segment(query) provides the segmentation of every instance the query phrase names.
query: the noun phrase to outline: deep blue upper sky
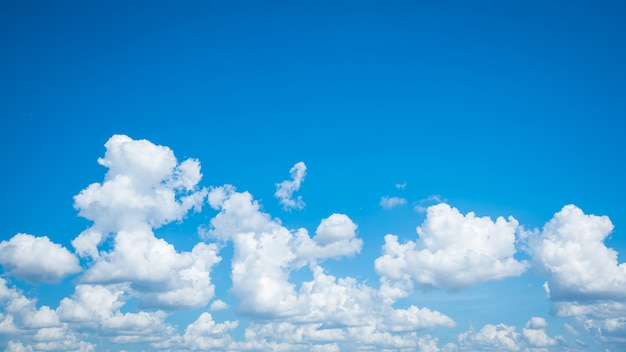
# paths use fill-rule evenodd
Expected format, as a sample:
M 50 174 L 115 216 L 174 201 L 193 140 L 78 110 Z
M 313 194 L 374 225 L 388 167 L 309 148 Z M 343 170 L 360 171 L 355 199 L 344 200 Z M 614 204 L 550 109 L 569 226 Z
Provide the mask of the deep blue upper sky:
M 385 3 L 372 2 L 308 3 L 187 2 L 183 4 L 162 2 L 101 4 L 70 2 L 55 4 L 4 2 L 0 14 L 1 46 L 5 54 L 0 58 L 2 145 L 8 165 L 33 172 L 55 166 L 60 170 L 90 167 L 103 142 L 115 132 L 158 141 L 185 155 L 207 160 L 216 183 L 233 181 L 220 169 L 244 166 L 262 174 L 261 166 L 282 166 L 300 160 L 336 168 L 332 177 L 345 184 L 344 171 L 358 169 L 372 182 L 388 183 L 388 179 L 418 179 L 427 191 L 469 198 L 494 198 L 497 203 L 587 202 L 599 212 L 615 211 L 625 192 L 619 181 L 625 178 L 621 160 L 625 86 L 624 8 L 620 3 L 481 2 Z M 5 184 L 24 181 L 19 172 L 2 175 Z M 70 175 L 52 174 L 59 182 Z

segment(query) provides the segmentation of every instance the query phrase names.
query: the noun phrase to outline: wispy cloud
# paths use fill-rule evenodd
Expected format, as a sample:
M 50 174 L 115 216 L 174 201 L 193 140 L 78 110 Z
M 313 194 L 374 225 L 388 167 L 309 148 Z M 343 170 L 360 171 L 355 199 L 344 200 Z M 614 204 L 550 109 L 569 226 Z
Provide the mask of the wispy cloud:
M 434 204 L 444 203 L 445 201 L 441 196 L 437 195 L 433 195 L 423 199 L 419 200 L 417 203 L 414 208 L 416 212 L 422 213 L 426 212 L 429 206 L 436 205 Z
M 302 182 L 303 182 L 306 175 L 306 166 L 304 162 L 297 162 L 290 170 L 291 180 L 286 180 L 276 184 L 276 188 L 275 197 L 279 199 L 280 204 L 282 204 L 285 210 L 298 209 L 304 209 L 305 204 L 301 196 L 297 196 L 294 200 L 293 193 L 299 190 Z
M 407 199 L 399 197 L 392 196 L 394 197 L 382 196 L 380 202 L 380 206 L 386 209 L 390 209 L 397 206 L 403 205 L 407 203 Z

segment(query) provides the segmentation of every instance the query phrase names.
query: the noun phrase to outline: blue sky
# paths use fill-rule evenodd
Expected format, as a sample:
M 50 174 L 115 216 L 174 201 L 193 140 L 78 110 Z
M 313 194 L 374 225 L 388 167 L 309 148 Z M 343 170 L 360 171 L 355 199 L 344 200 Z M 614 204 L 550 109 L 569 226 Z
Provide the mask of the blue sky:
M 130 351 L 153 350 L 293 350 L 550 351 L 623 350 L 626 346 L 626 312 L 625 167 L 626 7 L 620 2 L 293 2 L 72 2 L 48 3 L 0 2 L 0 122 L 2 154 L 0 252 L 0 347 L 9 351 L 39 350 Z

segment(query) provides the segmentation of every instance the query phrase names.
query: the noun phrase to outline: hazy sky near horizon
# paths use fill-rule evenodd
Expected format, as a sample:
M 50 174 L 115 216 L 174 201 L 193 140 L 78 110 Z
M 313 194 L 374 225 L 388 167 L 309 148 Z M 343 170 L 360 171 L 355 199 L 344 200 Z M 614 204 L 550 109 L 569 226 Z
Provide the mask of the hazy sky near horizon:
M 3 171 L 0 175 L 0 348 L 8 351 L 71 350 L 89 351 L 202 350 L 578 351 L 626 349 L 626 186 L 626 121 L 626 6 L 619 2 L 542 1 L 348 2 L 141 1 L 108 3 L 7 1 L 0 3 L 0 121 Z

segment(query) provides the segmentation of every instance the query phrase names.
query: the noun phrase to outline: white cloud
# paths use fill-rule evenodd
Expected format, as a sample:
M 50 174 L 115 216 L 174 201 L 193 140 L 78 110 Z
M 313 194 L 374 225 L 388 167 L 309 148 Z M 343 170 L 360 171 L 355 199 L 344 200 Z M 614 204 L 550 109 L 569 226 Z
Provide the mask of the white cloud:
M 6 349 L 5 352 L 26 352 L 33 351 L 32 347 L 28 346 L 26 346 L 22 343 L 21 342 L 9 341 Z
M 504 324 L 493 325 L 491 324 L 486 324 L 481 330 L 477 331 L 472 330 L 459 334 L 458 339 L 459 351 L 519 351 L 522 347 L 520 340 L 520 335 L 513 326 L 508 326 Z
M 515 233 L 519 223 L 512 217 L 507 220 L 499 216 L 494 222 L 488 217 L 477 217 L 471 212 L 464 216 L 457 209 L 443 203 L 428 208 L 427 216 L 423 224 L 416 229 L 420 239 L 400 244 L 396 235 L 386 235 L 383 255 L 375 261 L 376 270 L 381 276 L 383 294 L 392 300 L 408 295 L 415 285 L 425 287 L 429 286 L 453 291 L 470 287 L 489 280 L 496 280 L 511 276 L 517 276 L 524 272 L 527 265 L 513 258 L 515 251 Z
M 526 328 L 533 329 L 544 329 L 547 327 L 547 323 L 544 318 L 540 317 L 531 317 L 531 318 L 525 325 Z
M 346 214 L 335 213 L 321 219 L 314 233 L 304 228 L 290 229 L 265 212 L 249 192 L 239 192 L 232 186 L 213 187 L 209 192 L 198 186 L 201 176 L 199 161 L 191 159 L 179 163 L 169 148 L 116 135 L 107 142 L 107 152 L 99 162 L 109 168 L 103 182 L 90 185 L 74 199 L 80 214 L 94 223 L 73 241 L 74 248 L 84 259 L 86 271 L 76 279 L 73 293 L 55 305 L 39 304 L 0 277 L 0 346 L 10 350 L 51 350 L 92 351 L 101 345 L 138 343 L 152 350 L 271 350 L 294 351 L 390 350 L 397 351 L 545 351 L 568 347 L 561 336 L 548 336 L 546 319 L 534 316 L 523 326 L 491 325 L 459 334 L 456 343 L 441 345 L 435 330 L 457 326 L 451 317 L 435 310 L 410 304 L 420 297 L 395 303 L 420 288 L 433 287 L 451 291 L 523 273 L 527 263 L 516 260 L 516 236 L 521 232 L 536 269 L 548 278 L 544 285 L 554 315 L 571 318 L 565 328 L 581 333 L 580 339 L 590 344 L 588 334 L 607 346 L 624 346 L 626 333 L 626 299 L 619 295 L 624 290 L 624 264 L 617 264 L 617 253 L 602 243 L 613 227 L 608 218 L 585 215 L 575 206 L 566 206 L 540 231 L 522 231 L 513 217 L 493 219 L 465 214 L 443 203 L 429 207 L 424 221 L 417 229 L 418 239 L 401 243 L 395 235 L 386 235 L 382 255 L 374 264 L 380 276 L 380 287 L 369 286 L 367 279 L 335 275 L 323 265 L 328 261 L 356 255 L 363 249 L 362 229 Z M 15 277 L 35 282 L 54 282 L 81 270 L 76 255 L 45 237 L 20 234 L 0 243 L 0 264 Z M 179 251 L 164 239 L 156 237 L 152 229 L 183 218 L 193 209 L 200 209 L 206 197 L 217 213 L 201 236 L 232 244 L 230 304 L 214 299 L 215 287 L 211 280 L 212 271 L 221 259 L 217 254 L 224 244 L 198 242 L 190 251 Z M 292 181 L 287 181 L 288 198 L 296 204 L 302 199 L 292 199 L 305 175 L 306 166 L 292 168 Z M 179 328 L 167 322 L 177 320 L 177 309 L 200 309 L 197 320 Z M 242 315 L 247 326 L 240 327 L 240 320 L 217 321 L 206 311 Z M 36 259 L 51 257 L 57 259 L 50 263 Z
M 286 210 L 295 209 L 303 209 L 305 205 L 300 195 L 295 199 L 292 198 L 294 192 L 298 191 L 306 175 L 306 166 L 304 162 L 297 162 L 290 170 L 291 180 L 286 180 L 276 184 L 276 190 L 275 195 Z
M 589 316 L 581 315 L 573 317 L 570 321 L 571 325 L 566 326 L 566 329 L 573 334 L 581 338 L 586 335 L 591 337 L 601 346 L 607 346 L 606 350 L 622 350 L 626 344 L 626 315 L 622 309 L 621 317 L 615 318 L 608 318 L 602 319 Z M 577 338 L 577 342 L 582 346 L 586 346 L 585 350 L 590 350 L 591 348 L 587 346 L 589 341 L 584 342 Z
M 560 335 L 552 339 L 546 332 L 547 323 L 544 318 L 538 317 L 532 317 L 524 326 L 521 333 L 517 332 L 515 326 L 510 326 L 503 324 L 486 324 L 478 332 L 473 329 L 459 334 L 457 338 L 459 351 L 518 351 L 535 352 L 553 350 L 557 349 L 563 339 Z
M 397 197 L 393 196 L 395 197 L 382 196 L 380 202 L 380 206 L 386 209 L 390 209 L 397 206 L 403 205 L 407 203 L 407 201 L 405 198 Z
M 322 220 L 316 230 L 316 234 L 312 239 L 318 244 L 324 246 L 336 242 L 353 239 L 356 235 L 357 225 L 347 216 L 343 214 L 333 214 L 329 217 Z
M 344 328 L 325 328 L 320 324 L 295 324 L 287 322 L 253 323 L 245 330 L 245 340 L 236 344 L 237 349 L 245 350 L 314 351 L 419 351 L 453 351 L 453 347 L 449 345 L 441 349 L 436 348 L 437 339 L 433 339 L 429 336 L 419 337 L 416 332 L 392 333 L 380 330 L 374 321 L 366 320 L 359 326 Z
M 341 334 L 349 333 L 344 329 L 363 329 L 365 325 L 371 327 L 367 337 L 378 336 L 392 347 L 403 332 L 442 326 L 449 327 L 454 325 L 454 321 L 443 314 L 423 308 L 412 307 L 397 310 L 382 302 L 376 290 L 349 277 L 337 278 L 326 273 L 316 260 L 349 255 L 359 251 L 363 241 L 356 236 L 357 225 L 345 214 L 334 214 L 321 221 L 313 238 L 309 237 L 307 229 L 289 230 L 261 210 L 259 205 L 248 192 L 237 192 L 231 185 L 211 189 L 208 202 L 220 212 L 211 221 L 211 229 L 206 232 L 205 236 L 232 241 L 234 245 L 234 253 L 232 261 L 232 292 L 238 299 L 238 310 L 255 317 L 300 324 L 309 324 L 309 333 L 319 337 L 321 333 L 329 333 L 336 327 Z M 299 288 L 288 280 L 292 270 L 302 267 L 308 262 L 314 279 L 302 283 Z M 248 340 L 244 343 L 257 348 L 289 348 L 305 342 L 275 337 L 273 341 L 276 345 L 257 345 Z M 247 338 L 260 332 L 248 329 Z
M 613 229 L 613 225 L 608 217 L 604 216 L 587 215 L 574 205 L 567 205 L 552 218 L 544 227 L 540 234 L 530 235 L 529 244 L 529 250 L 533 257 L 533 264 L 541 272 L 548 276 L 548 282 L 550 298 L 554 301 L 567 300 L 605 300 L 616 299 L 626 302 L 624 295 L 626 291 L 626 263 L 618 264 L 616 251 L 606 247 L 603 241 Z
M 56 311 L 62 322 L 76 323 L 82 326 L 90 326 L 94 328 L 98 326 L 100 322 L 110 317 L 124 305 L 124 295 L 129 285 L 107 285 L 109 286 L 80 284 L 75 287 L 74 293 L 71 298 L 63 298 L 60 303 Z
M 395 184 L 395 187 L 398 189 L 405 189 L 407 185 L 407 182 L 406 182 L 399 184 Z
M 551 303 L 551 313 L 560 317 L 570 317 L 581 320 L 580 326 L 606 343 L 626 343 L 622 336 L 626 332 L 626 328 L 616 323 L 622 321 L 626 315 L 626 263 L 618 263 L 617 252 L 605 245 L 604 241 L 614 228 L 608 216 L 585 215 L 581 209 L 573 205 L 566 205 L 544 225 L 543 229 L 525 232 L 528 249 L 533 258 L 533 264 L 537 271 L 546 276 L 548 280 L 543 286 Z
M 446 201 L 439 195 L 433 195 L 421 200 L 418 203 L 414 208 L 416 212 L 422 213 L 426 212 L 429 206 L 435 205 L 441 203 L 445 203 Z
M 603 319 L 614 317 L 619 317 L 626 316 L 626 304 L 612 300 L 596 300 L 587 302 L 567 301 L 556 301 L 552 302 L 551 312 L 555 315 L 561 317 L 567 317 L 588 316 Z
M 62 322 L 56 312 L 46 305 L 37 307 L 37 300 L 28 298 L 15 288 L 8 287 L 6 279 L 0 278 L 0 301 L 4 306 L 5 313 L 0 315 L 0 331 L 9 341 L 6 347 L 8 351 L 55 350 L 78 351 L 95 351 L 95 346 L 91 343 L 84 342 L 78 333 L 70 329 L 68 325 Z M 11 341 L 12 337 L 20 342 Z
M 455 323 L 451 318 L 436 311 L 432 311 L 427 308 L 420 308 L 412 305 L 405 309 L 395 309 L 389 314 L 389 318 L 387 322 L 389 331 L 413 331 L 422 329 L 428 327 L 439 326 L 454 327 Z
M 334 214 L 321 222 L 317 229 L 315 237 L 310 238 L 307 231 L 303 229 L 292 232 L 270 218 L 268 214 L 261 212 L 259 205 L 248 192 L 236 192 L 231 185 L 212 189 L 209 195 L 210 204 L 219 209 L 220 213 L 211 220 L 212 228 L 207 235 L 224 240 L 232 240 L 235 246 L 235 251 L 232 266 L 233 292 L 238 296 L 241 309 L 258 314 L 264 314 L 284 316 L 296 314 L 301 311 L 294 285 L 288 281 L 289 272 L 309 262 L 314 262 L 318 259 L 333 258 L 356 253 L 361 249 L 362 239 L 356 238 L 356 225 L 344 214 Z
M 420 309 L 412 305 L 406 309 L 394 309 L 390 306 L 380 302 L 376 290 L 349 277 L 338 279 L 331 275 L 326 274 L 321 267 L 317 266 L 312 268 L 314 276 L 313 280 L 303 283 L 299 292 L 301 302 L 309 307 L 307 314 L 295 321 L 317 322 L 332 326 L 359 326 L 369 321 L 375 321 L 379 330 L 389 332 L 399 332 L 414 331 L 439 326 L 452 327 L 456 324 L 452 319 L 436 311 L 432 311 L 426 308 Z
M 21 279 L 36 283 L 41 282 L 56 282 L 71 274 L 78 273 L 81 269 L 77 257 L 62 246 L 54 243 L 47 237 L 37 237 L 27 234 L 17 234 L 9 240 L 0 242 L 0 263 L 4 268 L 7 273 Z
M 315 263 L 317 259 L 336 258 L 344 256 L 349 256 L 360 252 L 364 241 L 356 236 L 356 232 L 357 226 L 347 215 L 335 213 L 321 221 L 319 226 L 317 227 L 315 236 L 311 239 L 305 229 L 300 229 L 294 233 L 294 237 L 292 241 L 291 246 L 299 259 L 297 266 L 307 262 Z
M 150 312 L 146 311 L 130 312 L 123 313 L 121 309 L 129 297 L 129 284 L 101 285 L 84 285 L 77 285 L 74 293 L 71 298 L 64 298 L 56 311 L 61 321 L 70 324 L 78 329 L 88 331 L 110 337 L 112 343 L 122 343 L 156 342 L 165 340 L 176 334 L 173 327 L 169 326 L 164 320 L 166 316 L 162 311 L 156 311 Z
M 93 221 L 94 225 L 79 235 L 72 243 L 80 256 L 98 257 L 97 247 L 110 233 L 147 226 L 156 228 L 169 222 L 182 219 L 190 209 L 200 210 L 206 195 L 206 189 L 196 189 L 201 177 L 199 162 L 191 158 L 179 164 L 170 148 L 155 145 L 147 140 L 134 140 L 124 135 L 114 135 L 105 143 L 106 151 L 104 158 L 98 159 L 98 163 L 108 168 L 104 182 L 92 184 L 75 196 L 75 208 L 79 210 L 79 215 Z
M 295 259 L 295 255 L 289 246 L 293 236 L 288 230 L 270 219 L 268 215 L 259 211 L 259 205 L 248 192 L 238 193 L 232 186 L 213 188 L 209 197 L 212 206 L 218 205 L 220 212 L 211 221 L 212 228 L 209 234 L 217 238 L 233 240 L 235 249 L 232 261 L 232 291 L 239 300 L 240 308 L 245 312 L 274 316 L 286 316 L 295 314 L 300 308 L 296 298 L 294 285 L 288 282 L 289 267 L 291 262 Z M 219 196 L 211 195 L 213 192 Z
M 533 329 L 523 328 L 522 333 L 524 337 L 528 340 L 529 344 L 533 346 L 540 347 L 553 346 L 557 344 L 557 341 L 554 339 L 549 337 L 545 331 L 541 329 Z
M 221 300 L 216 300 L 214 301 L 213 301 L 210 307 L 211 312 L 212 311 L 215 311 L 224 310 L 229 308 L 229 305 L 223 301 Z
M 547 334 L 545 330 L 547 326 L 545 319 L 540 317 L 532 317 L 525 325 L 522 331 L 523 337 L 527 340 L 530 345 L 537 347 L 542 347 L 553 346 L 557 344 L 556 339 L 550 338 Z
M 157 239 L 149 229 L 131 231 L 121 231 L 115 235 L 113 250 L 103 254 L 85 273 L 79 280 L 85 283 L 116 283 L 131 282 L 131 287 L 141 299 L 141 305 L 145 307 L 157 307 L 166 309 L 195 308 L 205 306 L 214 294 L 214 286 L 211 282 L 210 274 L 211 268 L 222 259 L 217 255 L 218 249 L 215 244 L 198 243 L 191 252 L 177 252 L 173 246 L 162 239 Z
M 92 256 L 92 264 L 79 279 L 81 283 L 100 284 L 129 283 L 130 290 L 140 299 L 139 306 L 166 309 L 196 308 L 205 306 L 214 295 L 214 286 L 211 282 L 210 273 L 212 267 L 221 260 L 216 244 L 197 243 L 190 252 L 177 252 L 174 246 L 162 239 L 157 239 L 151 229 L 182 218 L 193 208 L 199 211 L 207 193 L 206 189 L 199 189 L 197 185 L 201 178 L 199 161 L 190 159 L 178 164 L 173 152 L 167 147 L 155 145 L 145 140 L 134 140 L 124 135 L 115 135 L 104 145 L 107 149 L 104 158 L 98 159 L 100 164 L 109 168 L 102 184 L 94 183 L 75 196 L 75 205 L 80 215 L 94 222 L 93 226 L 82 233 L 72 242 L 79 254 Z M 99 252 L 97 247 L 108 234 L 113 234 L 113 249 Z
M 223 323 L 216 323 L 210 314 L 205 312 L 200 315 L 197 320 L 187 327 L 183 336 L 184 346 L 187 346 L 195 350 L 207 350 L 226 349 L 232 344 L 232 338 L 227 334 L 238 326 L 238 321 L 227 321 Z
M 382 301 L 379 291 L 351 277 L 334 277 L 319 265 L 324 261 L 360 253 L 364 241 L 357 236 L 357 225 L 345 214 L 334 213 L 320 221 L 312 238 L 305 228 L 290 230 L 261 210 L 259 205 L 248 192 L 237 192 L 233 186 L 214 187 L 210 193 L 197 187 L 201 176 L 198 162 L 191 159 L 179 164 L 169 148 L 117 135 L 107 141 L 105 157 L 98 161 L 109 169 L 103 182 L 90 185 L 75 197 L 75 205 L 81 215 L 94 222 L 72 242 L 78 253 L 86 259 L 87 268 L 79 278 L 72 295 L 61 299 L 56 309 L 42 306 L 1 282 L 0 301 L 4 308 L 0 313 L 0 331 L 8 337 L 6 346 L 12 349 L 53 350 L 93 350 L 96 346 L 81 339 L 118 344 L 142 343 L 157 349 L 181 349 L 242 350 L 257 349 L 312 350 L 415 349 L 418 345 L 415 331 L 456 325 L 451 318 L 439 312 L 414 306 L 396 309 Z M 236 342 L 230 334 L 238 325 L 238 321 L 215 322 L 209 313 L 203 313 L 181 333 L 166 321 L 169 310 L 207 307 L 213 311 L 230 308 L 219 299 L 208 306 L 215 292 L 210 275 L 212 268 L 220 261 L 218 244 L 197 243 L 191 251 L 179 252 L 168 242 L 155 236 L 153 229 L 172 221 L 182 219 L 191 208 L 199 209 L 207 195 L 209 204 L 220 212 L 211 220 L 211 229 L 204 234 L 222 241 L 232 241 L 235 249 L 231 264 L 232 293 L 238 300 L 235 310 L 252 320 L 242 341 Z M 56 269 L 63 263 L 79 261 L 70 252 L 44 238 L 20 235 L 2 245 L 25 244 L 25 239 L 39 245 L 63 259 L 45 268 L 35 267 L 31 272 L 55 272 L 59 278 L 72 271 Z M 297 285 L 290 281 L 291 272 L 308 266 L 314 278 Z M 292 190 L 297 190 L 304 176 L 304 163 L 294 166 Z M 25 260 L 18 267 L 24 276 Z M 107 236 L 113 239 L 102 245 Z

